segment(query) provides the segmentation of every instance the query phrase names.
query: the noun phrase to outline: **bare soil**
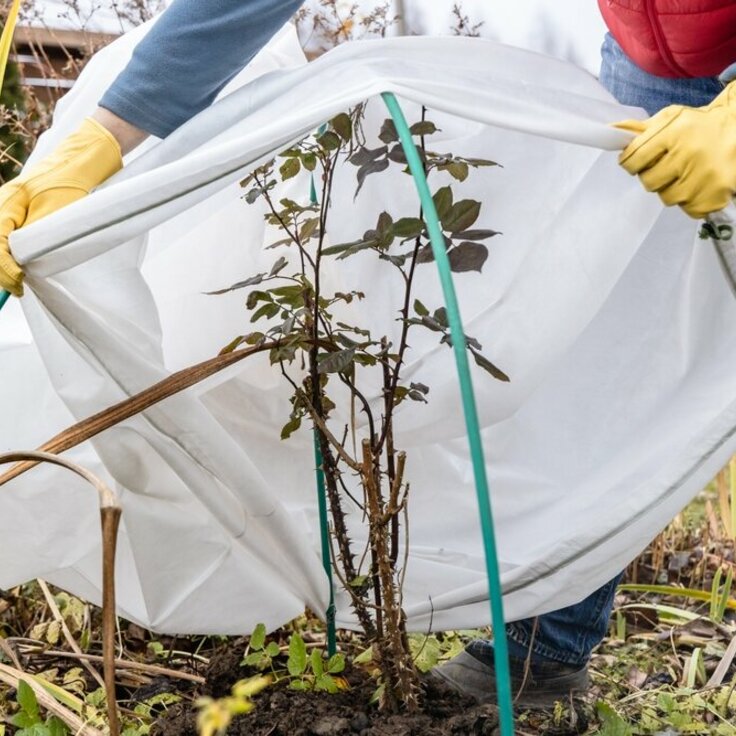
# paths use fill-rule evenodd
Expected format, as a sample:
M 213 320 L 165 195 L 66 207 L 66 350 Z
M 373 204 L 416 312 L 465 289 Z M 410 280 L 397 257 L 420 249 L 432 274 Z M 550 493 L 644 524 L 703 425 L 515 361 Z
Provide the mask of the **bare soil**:
M 456 693 L 429 676 L 424 677 L 425 698 L 421 709 L 418 713 L 385 714 L 369 702 L 376 686 L 375 682 L 358 668 L 349 668 L 345 674 L 351 689 L 335 694 L 296 691 L 289 689 L 287 682 L 268 687 L 255 698 L 256 708 L 252 713 L 236 718 L 228 729 L 228 736 L 492 736 L 498 733 L 497 711 L 494 706 L 477 704 L 474 700 Z M 239 666 L 243 652 L 240 646 L 230 646 L 212 658 L 203 692 L 216 697 L 226 695 L 235 682 L 248 676 L 248 671 Z M 196 736 L 196 712 L 190 704 L 177 704 L 154 724 L 150 736 Z

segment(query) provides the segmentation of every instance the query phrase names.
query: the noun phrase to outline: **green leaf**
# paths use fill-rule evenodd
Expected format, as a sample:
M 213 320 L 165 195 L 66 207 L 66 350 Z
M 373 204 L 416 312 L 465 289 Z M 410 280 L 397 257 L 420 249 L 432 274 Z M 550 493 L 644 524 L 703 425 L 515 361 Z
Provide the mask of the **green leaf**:
M 355 352 L 354 347 L 333 352 L 326 355 L 319 363 L 317 369 L 320 374 L 344 372 L 352 363 Z
M 368 163 L 384 156 L 388 150 L 387 146 L 383 146 L 375 149 L 369 149 L 365 147 L 361 147 L 357 152 L 350 157 L 349 162 L 357 166 L 363 166 Z
M 394 223 L 393 230 L 394 234 L 398 237 L 407 238 L 412 238 L 417 237 L 424 231 L 424 222 L 419 218 L 414 218 L 408 217 L 406 218 L 401 218 Z
M 429 315 L 429 311 L 419 299 L 415 299 L 413 306 L 415 313 L 421 316 L 425 316 Z
M 376 227 L 376 231 L 381 239 L 393 233 L 394 221 L 390 214 L 384 211 L 379 216 Z
M 352 122 L 349 115 L 345 113 L 342 113 L 332 119 L 331 124 L 333 128 L 342 139 L 347 142 L 352 138 Z
M 357 173 L 358 186 L 354 195 L 357 197 L 362 188 L 366 178 L 370 175 L 375 173 L 379 173 L 386 170 L 390 164 L 388 158 L 382 158 L 384 159 L 373 160 L 360 167 Z
M 358 665 L 368 664 L 372 662 L 374 658 L 374 652 L 372 644 L 366 649 L 358 655 L 353 658 L 353 664 Z
M 38 722 L 37 720 L 24 711 L 20 711 L 14 715 L 11 719 L 11 725 L 24 729 L 28 729 Z
M 233 352 L 237 348 L 245 341 L 245 335 L 240 335 L 235 338 L 229 343 L 225 346 L 219 351 L 219 355 L 227 354 Z
M 263 668 L 265 659 L 263 652 L 259 650 L 259 651 L 252 652 L 245 657 L 242 662 L 243 665 L 259 669 Z
M 388 159 L 394 162 L 406 165 L 408 163 L 407 161 L 406 154 L 401 144 L 397 144 L 391 148 L 388 153 Z
M 264 648 L 266 635 L 266 626 L 262 623 L 258 623 L 250 637 L 250 648 L 253 650 L 261 650 Z
M 304 691 L 309 689 L 309 686 L 307 682 L 300 680 L 292 680 L 289 685 L 290 689 L 298 691 Z
M 287 669 L 292 677 L 296 677 L 300 676 L 305 672 L 307 664 L 307 653 L 305 644 L 299 633 L 293 633 L 290 639 L 289 646 L 289 654 L 287 662 Z
M 489 255 L 487 247 L 480 243 L 467 241 L 461 243 L 451 250 L 448 254 L 451 270 L 454 272 L 459 272 L 476 271 L 480 273 Z
M 281 311 L 281 307 L 277 304 L 272 303 L 268 303 L 261 306 L 252 316 L 250 321 L 254 322 L 263 317 L 271 318 L 277 315 Z
M 281 440 L 285 440 L 289 438 L 292 434 L 300 428 L 302 421 L 300 416 L 294 416 L 284 425 L 281 431 L 280 436 Z
M 411 134 L 415 136 L 427 136 L 435 133 L 439 130 L 433 122 L 429 121 L 421 121 L 412 125 L 410 129 Z
M 466 199 L 458 202 L 453 205 L 442 219 L 442 223 L 443 229 L 451 233 L 455 233 L 469 229 L 475 223 L 479 216 L 481 207 L 480 202 L 474 200 Z
M 207 295 L 220 295 L 231 291 L 258 284 L 262 282 L 266 275 L 265 273 L 261 273 L 248 278 L 242 281 L 236 283 L 229 287 L 222 289 L 204 293 Z
M 68 736 L 69 732 L 69 729 L 61 719 L 55 716 L 52 716 L 47 719 L 46 724 L 50 736 Z
M 414 655 L 414 662 L 418 670 L 423 673 L 427 673 L 439 663 L 441 652 L 440 643 L 434 635 L 421 637 L 416 643 L 416 652 Z
M 485 159 L 473 158 L 466 158 L 465 161 L 469 164 L 474 167 L 488 167 L 501 166 L 496 162 Z
M 320 222 L 319 218 L 315 217 L 307 219 L 302 225 L 299 233 L 299 237 L 302 242 L 308 241 L 318 230 Z
M 434 260 L 434 254 L 431 245 L 427 245 L 420 248 L 417 253 L 416 258 L 416 263 L 419 264 L 433 262 Z
M 379 138 L 383 143 L 387 144 L 395 142 L 399 140 L 399 137 L 394 123 L 392 119 L 386 119 L 383 124 L 379 133 Z
M 331 131 L 328 131 L 316 138 L 318 144 L 327 151 L 336 150 L 340 147 L 341 143 L 340 137 L 335 133 Z
M 603 702 L 598 702 L 596 705 L 597 714 L 602 726 L 598 732 L 598 736 L 632 736 L 633 730 L 611 706 Z
M 332 676 L 328 674 L 319 675 L 315 680 L 315 689 L 319 691 L 324 691 L 333 694 L 337 693 L 339 689 L 337 684 Z
M 497 235 L 502 234 L 497 231 L 486 229 L 479 229 L 475 230 L 468 230 L 456 233 L 455 236 L 459 239 L 464 240 L 475 241 L 484 240 Z
M 469 167 L 467 163 L 455 161 L 441 168 L 447 171 L 455 180 L 462 182 L 468 178 L 469 172 Z
M 298 175 L 301 169 L 301 163 L 299 158 L 289 158 L 283 163 L 279 169 L 279 172 L 283 181 L 291 179 Z
M 344 258 L 357 252 L 377 246 L 379 242 L 374 238 L 366 240 L 361 240 L 348 243 L 339 244 L 322 249 L 322 255 L 339 255 L 339 258 Z
M 324 662 L 322 658 L 322 653 L 317 649 L 313 649 L 310 656 L 310 664 L 312 671 L 317 678 L 321 677 L 324 673 Z
M 509 376 L 502 371 L 489 360 L 479 353 L 471 350 L 475 363 L 489 373 L 495 378 L 503 382 L 510 382 Z
M 446 328 L 449 327 L 449 323 L 447 315 L 447 311 L 445 307 L 441 307 L 434 311 L 433 317 L 439 324 Z
M 20 678 L 17 690 L 17 701 L 23 711 L 35 720 L 39 720 L 39 708 L 37 698 L 31 686 L 24 680 Z
M 310 152 L 302 155 L 301 160 L 302 165 L 307 171 L 312 172 L 316 169 L 318 159 L 317 158 L 316 154 Z
M 428 316 L 421 316 L 421 324 L 433 331 L 440 332 L 444 332 L 445 328 L 442 324 L 432 317 Z
M 275 276 L 288 265 L 288 261 L 286 257 L 281 256 L 274 264 L 268 276 Z
M 272 658 L 277 657 L 280 653 L 280 648 L 278 643 L 272 641 L 267 644 L 265 651 L 268 656 Z
M 447 217 L 453 204 L 453 198 L 454 196 L 451 187 L 447 186 L 440 189 L 434 194 L 433 199 L 438 216 L 443 221 Z
M 385 683 L 378 686 L 372 695 L 370 699 L 370 704 L 377 704 L 381 702 L 384 696 L 385 690 Z
M 338 674 L 344 671 L 346 664 L 345 657 L 340 653 L 335 653 L 328 661 L 326 667 L 327 672 L 331 674 Z

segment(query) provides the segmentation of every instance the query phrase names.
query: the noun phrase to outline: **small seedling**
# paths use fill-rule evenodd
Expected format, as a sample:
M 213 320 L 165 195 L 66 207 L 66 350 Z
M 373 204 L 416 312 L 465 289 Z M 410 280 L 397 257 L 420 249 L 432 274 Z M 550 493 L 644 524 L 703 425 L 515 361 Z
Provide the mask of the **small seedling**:
M 297 690 L 309 690 L 336 693 L 349 687 L 344 678 L 335 677 L 345 669 L 345 660 L 343 654 L 337 653 L 325 660 L 322 650 L 314 649 L 308 656 L 305 644 L 301 636 L 296 633 L 291 636 L 289 647 L 289 656 L 287 662 L 287 669 L 291 677 L 290 688 Z
M 69 730 L 65 723 L 55 716 L 49 716 L 45 721 L 41 716 L 38 702 L 35 692 L 24 680 L 19 680 L 16 699 L 20 710 L 12 717 L 11 724 L 17 728 L 15 732 L 16 736 L 68 736 Z
M 279 645 L 275 642 L 270 642 L 266 643 L 266 628 L 263 623 L 259 623 L 254 630 L 250 638 L 248 648 L 241 664 L 262 671 L 273 667 L 273 659 L 279 655 L 280 651 Z

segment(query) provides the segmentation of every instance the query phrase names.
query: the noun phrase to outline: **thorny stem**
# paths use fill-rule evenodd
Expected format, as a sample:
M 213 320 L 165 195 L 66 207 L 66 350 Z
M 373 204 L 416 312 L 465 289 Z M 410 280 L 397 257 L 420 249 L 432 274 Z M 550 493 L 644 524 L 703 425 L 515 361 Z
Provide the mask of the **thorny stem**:
M 382 350 L 384 354 L 384 360 L 382 365 L 383 375 L 384 417 L 389 417 L 390 413 L 391 381 L 390 365 L 386 355 L 388 351 L 388 342 L 385 336 L 382 340 Z M 396 475 L 394 453 L 393 432 L 392 425 L 386 424 L 386 464 L 389 487 L 393 488 Z M 391 521 L 391 561 L 394 566 L 398 557 L 399 534 L 399 523 L 398 516 L 394 516 Z
M 334 174 L 334 161 L 329 158 L 325 162 L 325 169 L 323 178 L 320 219 L 320 232 L 317 252 L 314 262 L 314 302 L 312 306 L 313 313 L 311 326 L 313 342 L 309 352 L 309 368 L 312 394 L 311 399 L 312 417 L 318 428 L 318 438 L 323 460 L 323 467 L 336 537 L 343 567 L 348 581 L 355 580 L 357 574 L 345 517 L 337 484 L 338 470 L 330 445 L 335 445 L 335 449 L 344 460 L 349 457 L 342 446 L 338 445 L 326 426 L 326 419 L 322 399 L 322 392 L 318 367 L 318 348 L 319 328 L 322 316 L 320 311 L 321 275 L 320 269 L 330 200 L 330 195 Z M 353 607 L 367 636 L 372 639 L 376 637 L 376 628 L 362 599 L 358 597 L 353 597 Z M 347 463 L 355 469 L 355 461 Z
M 364 439 L 363 444 L 363 469 L 362 476 L 369 508 L 369 521 L 371 549 L 378 564 L 376 573 L 382 593 L 381 613 L 385 616 L 385 634 L 377 642 L 382 672 L 390 677 L 385 689 L 386 703 L 391 710 L 397 708 L 397 698 L 410 711 L 415 710 L 418 704 L 418 690 L 414 663 L 406 646 L 403 634 L 403 613 L 400 606 L 400 595 L 397 590 L 394 565 L 390 561 L 388 533 L 383 518 L 383 504 L 370 440 Z

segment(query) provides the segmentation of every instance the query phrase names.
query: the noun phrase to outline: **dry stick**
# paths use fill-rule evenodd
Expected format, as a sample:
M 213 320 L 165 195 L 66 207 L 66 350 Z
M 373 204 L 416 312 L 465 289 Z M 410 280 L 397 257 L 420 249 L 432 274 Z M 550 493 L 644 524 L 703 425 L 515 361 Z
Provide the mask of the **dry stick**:
M 72 448 L 163 400 L 184 390 L 251 355 L 269 350 L 278 344 L 274 341 L 270 341 L 262 345 L 217 356 L 179 371 L 137 394 L 73 425 L 43 444 L 38 451 L 57 454 Z M 0 477 L 0 486 L 37 465 L 39 460 L 20 462 Z
M 716 687 L 721 685 L 725 677 L 728 672 L 733 661 L 736 656 L 736 636 L 734 636 L 731 641 L 724 654 L 708 682 L 707 681 L 706 687 Z
M 198 684 L 203 684 L 207 681 L 204 677 L 197 675 L 150 664 L 140 663 L 128 660 L 115 659 L 115 666 L 119 669 L 126 669 L 133 670 L 153 675 L 158 675 L 189 681 Z M 55 650 L 41 650 L 38 654 L 50 657 L 67 658 L 85 660 L 92 662 L 102 662 L 104 658 L 97 655 L 79 654 Z
M 377 583 L 382 589 L 381 604 L 385 613 L 384 637 L 376 642 L 382 662 L 382 672 L 387 678 L 385 693 L 390 708 L 396 707 L 398 699 L 410 711 L 416 710 L 418 703 L 418 692 L 416 674 L 413 660 L 406 648 L 402 630 L 402 613 L 399 603 L 400 596 L 397 592 L 394 567 L 390 558 L 390 542 L 386 524 L 382 517 L 382 506 L 383 502 L 379 485 L 380 481 L 376 476 L 373 452 L 370 441 L 366 439 L 362 442 L 363 452 L 363 477 L 369 509 L 369 520 L 371 543 L 377 565 Z
M 67 724 L 73 733 L 79 736 L 103 736 L 101 732 L 85 723 L 76 713 L 61 704 L 51 695 L 42 686 L 33 676 L 29 676 L 21 670 L 16 669 L 6 665 L 0 664 L 0 681 L 17 690 L 21 679 L 32 688 L 40 705 Z
M 102 535 L 103 561 L 102 569 L 103 591 L 103 666 L 109 724 L 110 736 L 119 736 L 120 727 L 115 698 L 114 642 L 116 623 L 114 580 L 114 568 L 117 531 L 121 510 L 117 499 L 113 491 L 91 472 L 67 460 L 45 452 L 11 452 L 0 454 L 0 464 L 11 462 L 30 461 L 34 463 L 48 462 L 70 470 L 91 484 L 98 493 L 100 504 Z
M 5 638 L 0 637 L 0 650 L 2 650 L 11 661 L 18 670 L 22 670 L 20 662 L 15 652 Z
M 37 581 L 55 620 L 59 622 L 64 636 L 67 642 L 75 653 L 81 655 L 82 651 L 70 631 L 45 581 L 39 578 Z M 86 661 L 82 659 L 82 664 L 101 687 L 105 687 L 105 683 L 103 679 L 95 669 Z

